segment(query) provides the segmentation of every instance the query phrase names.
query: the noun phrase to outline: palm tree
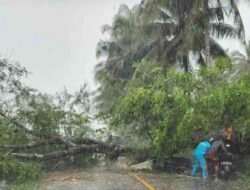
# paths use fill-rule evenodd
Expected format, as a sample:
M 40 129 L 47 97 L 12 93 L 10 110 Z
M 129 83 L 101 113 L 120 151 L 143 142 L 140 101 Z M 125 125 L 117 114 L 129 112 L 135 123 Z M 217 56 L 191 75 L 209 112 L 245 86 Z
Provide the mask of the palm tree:
M 140 22 L 136 16 L 140 13 L 140 9 L 136 7 L 130 10 L 126 5 L 121 5 L 117 15 L 115 15 L 112 25 L 104 25 L 102 29 L 104 33 L 108 33 L 110 37 L 108 40 L 100 40 L 97 45 L 96 54 L 97 58 L 104 58 L 96 67 L 96 73 L 95 75 L 100 84 L 99 88 L 97 90 L 96 101 L 101 117 L 103 113 L 109 113 L 116 99 L 122 92 L 123 88 L 121 87 L 124 82 L 132 77 L 133 72 L 132 68 L 132 64 L 144 56 L 147 47 L 140 48 L 139 34 L 137 30 Z M 108 117 L 107 114 L 105 114 L 105 117 Z
M 216 4 L 211 4 L 212 1 L 206 0 L 201 1 L 199 0 L 186 1 L 180 0 L 173 1 L 171 0 L 166 1 L 160 0 L 150 0 L 146 2 L 150 5 L 147 6 L 149 10 L 147 13 L 150 13 L 149 16 L 156 15 L 155 19 L 162 14 L 162 9 L 166 10 L 172 14 L 176 18 L 178 30 L 173 35 L 174 37 L 171 43 L 167 46 L 165 50 L 165 54 L 168 54 L 174 50 L 172 49 L 178 49 L 178 52 L 182 52 L 181 54 L 187 55 L 189 51 L 194 51 L 199 55 L 200 59 L 198 59 L 204 63 L 209 63 L 210 59 L 210 54 L 216 56 L 218 53 L 226 55 L 222 48 L 217 44 L 213 38 L 214 34 L 215 36 L 220 38 L 225 37 L 238 37 L 245 44 L 245 38 L 244 29 L 241 17 L 236 4 L 234 0 L 232 0 L 228 3 L 218 0 Z M 232 16 L 234 19 L 234 26 L 224 23 L 225 15 Z M 206 60 L 203 59 L 202 53 L 203 51 L 205 55 Z M 205 44 L 204 42 L 202 39 L 205 39 Z M 210 53 L 210 48 L 212 52 Z
M 191 69 L 189 62 L 191 52 L 198 57 L 197 62 L 203 65 L 209 64 L 210 56 L 226 56 L 227 54 L 219 44 L 212 38 L 215 36 L 219 38 L 226 37 L 238 37 L 243 43 L 245 42 L 244 33 L 244 29 L 236 4 L 234 0 L 230 0 L 230 3 L 225 3 L 217 0 L 217 4 L 211 5 L 210 1 L 206 0 L 207 4 L 205 10 L 203 1 L 197 0 L 145 0 L 140 4 L 131 9 L 124 5 L 121 6 L 118 13 L 115 17 L 111 26 L 105 25 L 102 30 L 109 33 L 110 39 L 99 42 L 97 48 L 97 57 L 102 57 L 106 58 L 96 66 L 96 77 L 101 84 L 100 87 L 101 96 L 105 97 L 103 93 L 108 93 L 107 97 L 110 101 L 110 93 L 113 85 L 117 85 L 117 80 L 121 83 L 125 82 L 133 77 L 135 70 L 133 64 L 145 58 L 153 60 L 157 63 L 161 64 L 166 68 L 173 63 L 180 63 L 186 72 Z M 233 15 L 235 25 L 233 26 L 226 23 L 224 21 L 226 15 Z M 118 89 L 120 94 L 123 89 Z
M 209 28 L 209 9 L 208 0 L 203 0 L 204 16 L 204 30 L 205 46 L 205 50 L 206 62 L 207 66 L 211 66 L 211 61 L 210 57 L 211 57 L 210 45 Z
M 145 57 L 156 60 L 166 66 L 173 62 L 180 62 L 185 71 L 190 71 L 189 56 L 190 52 L 194 52 L 199 57 L 198 61 L 201 64 L 209 63 L 210 55 L 217 56 L 227 55 L 219 44 L 209 34 L 215 35 L 218 37 L 238 37 L 244 42 L 244 30 L 240 15 L 236 10 L 234 1 L 230 1 L 228 11 L 224 11 L 224 5 L 218 0 L 216 5 L 208 7 L 208 0 L 206 0 L 206 10 L 202 1 L 194 0 L 179 0 L 175 1 L 171 0 L 147 0 L 130 10 L 127 6 L 123 5 L 116 16 L 112 26 L 105 25 L 104 30 L 109 32 L 111 37 L 109 41 L 101 41 L 98 43 L 97 56 L 103 55 L 108 56 L 106 60 L 97 66 L 97 73 L 106 71 L 109 75 L 113 75 L 123 79 L 128 79 L 132 77 L 134 71 L 132 67 L 133 63 L 139 61 Z M 224 14 L 232 14 L 237 27 L 231 26 L 224 22 Z M 202 39 L 205 39 L 205 46 L 204 44 Z M 172 35 L 173 39 L 169 40 Z M 203 54 L 205 54 L 205 60 Z M 210 48 L 212 52 L 210 53 Z
M 209 7 L 209 0 L 205 0 L 203 1 L 204 13 L 204 26 L 205 24 L 204 30 L 205 44 L 205 48 L 206 62 L 208 66 L 211 66 L 210 51 L 209 33 L 210 29 L 210 24 L 215 31 L 217 26 L 217 31 L 216 32 L 220 31 L 222 35 L 226 35 L 226 33 L 234 31 L 233 36 L 233 37 L 237 35 L 242 41 L 244 45 L 245 43 L 245 35 L 243 23 L 237 6 L 237 1 L 233 0 L 230 0 L 227 5 L 224 3 L 228 3 L 226 2 L 222 2 L 221 0 L 217 0 L 217 5 L 214 7 Z M 232 28 L 231 27 L 231 31 L 227 29 L 227 25 L 223 25 L 219 24 L 224 21 L 224 14 L 231 15 L 233 16 L 235 27 L 236 25 L 236 30 L 232 30 Z M 209 24 L 209 20 L 210 18 L 214 19 L 213 15 L 214 15 L 215 12 L 216 18 L 219 22 L 219 23 L 215 23 Z M 223 10 L 223 6 L 226 6 L 228 10 L 224 9 Z
M 103 26 L 103 32 L 108 32 L 110 36 L 110 39 L 106 41 L 100 41 L 97 45 L 96 55 L 98 59 L 99 58 L 104 56 L 106 58 L 104 62 L 99 63 L 96 68 L 97 72 L 96 73 L 97 78 L 99 74 L 104 72 L 110 76 L 117 77 L 122 79 L 126 79 L 132 77 L 132 72 L 131 65 L 138 60 L 145 56 L 150 45 L 145 45 L 145 42 L 140 38 L 140 34 L 137 29 L 141 26 L 139 18 L 140 11 L 139 7 L 135 7 L 131 10 L 125 5 L 121 5 L 118 14 L 115 16 L 114 21 L 111 26 L 107 25 Z
M 232 79 L 236 79 L 245 74 L 247 74 L 248 75 L 250 71 L 250 43 L 249 41 L 245 48 L 245 51 L 246 55 L 243 54 L 238 51 L 236 51 L 232 52 L 231 59 L 233 60 L 234 66 L 231 73 L 230 72 L 230 76 Z

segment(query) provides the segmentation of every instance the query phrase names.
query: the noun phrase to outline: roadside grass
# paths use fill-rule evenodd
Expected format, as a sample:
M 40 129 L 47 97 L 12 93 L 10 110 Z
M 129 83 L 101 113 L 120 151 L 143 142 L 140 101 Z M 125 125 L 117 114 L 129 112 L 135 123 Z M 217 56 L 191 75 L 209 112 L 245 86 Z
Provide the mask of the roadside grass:
M 40 185 L 39 180 L 35 181 L 28 181 L 18 184 L 13 185 L 10 189 L 13 190 L 35 190 L 39 189 Z

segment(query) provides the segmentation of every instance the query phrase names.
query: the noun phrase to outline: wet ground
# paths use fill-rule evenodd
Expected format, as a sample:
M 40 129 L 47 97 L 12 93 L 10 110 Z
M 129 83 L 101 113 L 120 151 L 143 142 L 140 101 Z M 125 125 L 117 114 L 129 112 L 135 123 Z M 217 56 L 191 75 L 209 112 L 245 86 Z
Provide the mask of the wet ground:
M 49 173 L 42 181 L 40 186 L 40 190 L 156 190 L 221 190 L 250 190 L 250 187 L 242 187 L 238 188 L 234 187 L 229 183 L 221 181 L 216 183 L 211 180 L 204 180 L 199 178 L 195 178 L 183 175 L 174 175 L 158 174 L 143 172 L 139 172 L 133 173 L 128 171 L 122 170 L 100 170 L 93 169 L 85 171 L 77 171 L 57 172 Z M 139 177 L 139 181 L 136 177 L 135 176 Z

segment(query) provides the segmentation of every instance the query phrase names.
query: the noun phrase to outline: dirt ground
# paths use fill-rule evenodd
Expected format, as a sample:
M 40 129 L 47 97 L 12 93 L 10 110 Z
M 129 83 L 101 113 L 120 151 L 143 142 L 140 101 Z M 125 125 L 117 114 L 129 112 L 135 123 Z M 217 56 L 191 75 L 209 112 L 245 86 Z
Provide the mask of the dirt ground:
M 61 172 L 57 172 L 49 173 L 42 181 L 40 185 L 40 190 L 236 190 L 240 188 L 235 188 L 227 182 L 219 181 L 221 182 L 214 183 L 212 179 L 204 180 L 199 178 L 195 178 L 183 175 L 173 175 L 159 174 L 144 172 L 139 172 L 133 173 L 129 171 L 121 170 L 108 170 L 93 169 L 89 170 L 73 171 Z M 134 177 L 134 175 L 139 176 L 139 178 L 146 182 L 146 185 L 139 180 Z M 240 190 L 250 190 L 250 187 L 241 187 Z M 147 183 L 150 186 L 151 187 L 147 187 Z

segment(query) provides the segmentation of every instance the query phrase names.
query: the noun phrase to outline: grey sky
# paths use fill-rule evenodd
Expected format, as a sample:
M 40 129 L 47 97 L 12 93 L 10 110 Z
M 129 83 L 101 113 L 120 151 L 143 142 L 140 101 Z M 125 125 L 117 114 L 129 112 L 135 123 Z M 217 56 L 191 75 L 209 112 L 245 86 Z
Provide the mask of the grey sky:
M 101 32 L 100 27 L 104 24 L 112 22 L 112 18 L 117 11 L 120 4 L 125 3 L 131 6 L 140 0 L 0 0 L 0 53 L 2 57 L 9 57 L 13 60 L 18 62 L 32 72 L 32 73 L 25 82 L 44 92 L 53 93 L 60 90 L 65 86 L 70 92 L 74 92 L 85 82 L 89 83 L 92 88 L 94 86 L 93 71 L 94 66 L 97 62 L 95 56 L 95 51 L 96 45 L 101 36 Z
M 70 92 L 75 92 L 85 81 L 93 88 L 95 85 L 93 77 L 93 72 L 94 66 L 97 62 L 95 55 L 96 44 L 101 37 L 101 32 L 100 27 L 104 24 L 110 24 L 120 4 L 124 3 L 130 6 L 130 7 L 141 0 L 0 0 L 0 53 L 2 57 L 8 57 L 26 67 L 32 73 L 26 82 L 32 86 L 44 92 L 53 93 L 60 90 L 65 86 Z M 249 10 L 249 6 L 241 6 L 243 19 L 246 27 L 247 34 L 247 38 L 250 39 L 250 24 L 248 19 L 250 15 Z M 227 41 L 226 46 L 239 49 L 240 45 L 233 42 Z
M 249 41 L 250 39 L 250 19 L 249 21 L 250 13 L 250 6 L 249 4 L 241 3 L 239 7 L 242 19 L 244 24 L 246 36 L 247 41 Z M 245 54 L 244 49 L 240 43 L 240 42 L 236 40 L 229 39 L 227 40 L 219 40 L 223 47 L 230 50 L 231 51 L 237 50 Z

